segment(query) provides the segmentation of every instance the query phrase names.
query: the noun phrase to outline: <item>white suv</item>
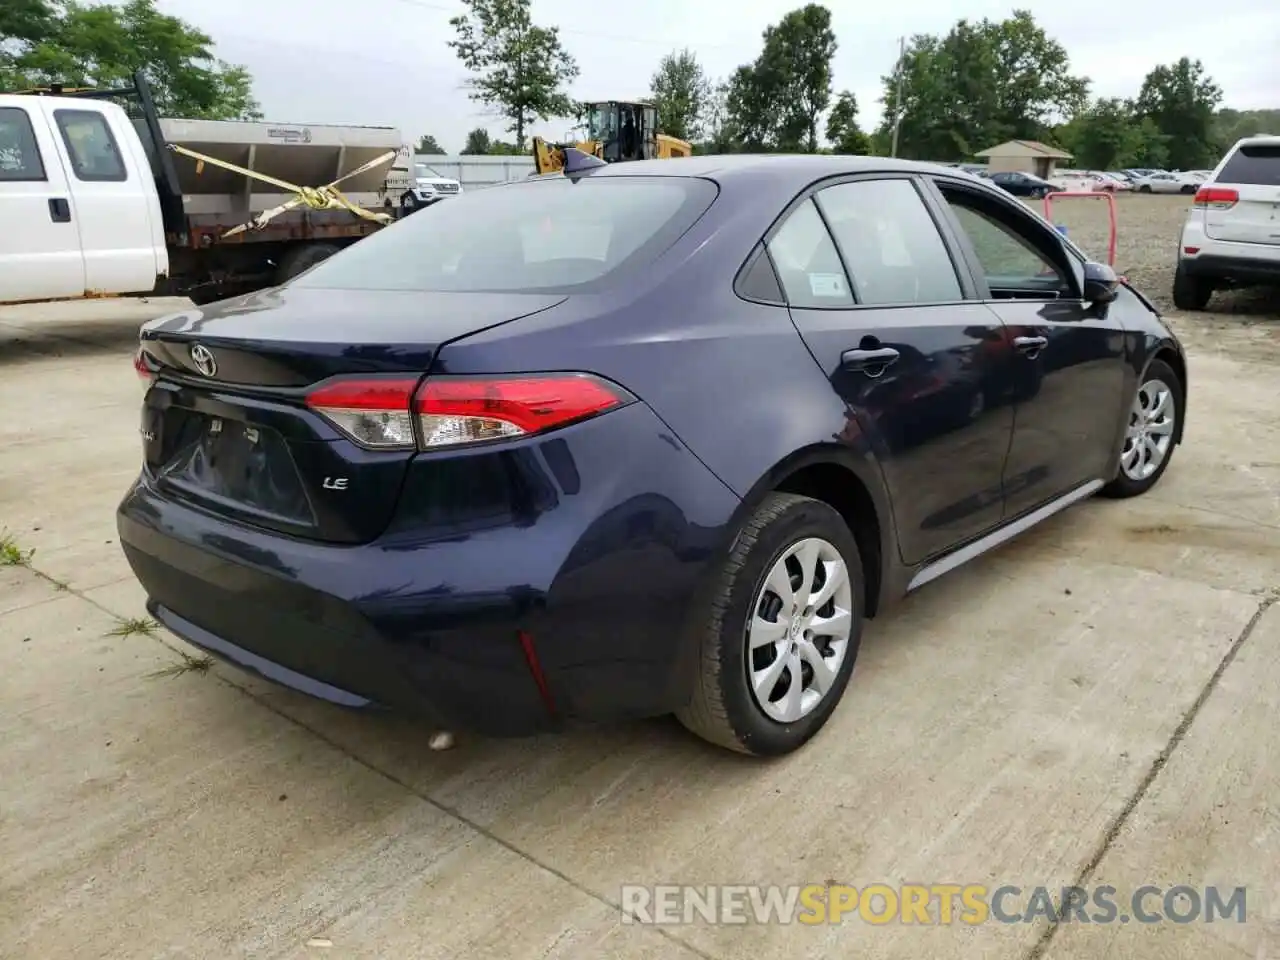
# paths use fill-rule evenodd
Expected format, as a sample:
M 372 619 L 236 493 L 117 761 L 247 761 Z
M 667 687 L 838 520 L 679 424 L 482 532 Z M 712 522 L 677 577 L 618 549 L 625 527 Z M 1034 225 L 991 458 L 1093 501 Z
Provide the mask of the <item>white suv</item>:
M 1255 136 L 1238 141 L 1197 192 L 1182 232 L 1173 290 L 1174 306 L 1184 310 L 1204 310 L 1214 290 L 1241 286 L 1280 285 L 1280 136 Z

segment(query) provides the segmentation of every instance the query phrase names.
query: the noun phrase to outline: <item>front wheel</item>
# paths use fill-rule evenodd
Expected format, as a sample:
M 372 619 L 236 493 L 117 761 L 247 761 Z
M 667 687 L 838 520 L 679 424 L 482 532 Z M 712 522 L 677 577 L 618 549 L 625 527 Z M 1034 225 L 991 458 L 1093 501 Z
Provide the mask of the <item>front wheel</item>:
M 405 193 L 400 200 L 400 207 L 402 215 L 406 216 L 416 211 L 421 205 L 416 195 L 411 191 Z
M 1159 480 L 1172 458 L 1184 405 L 1183 387 L 1175 372 L 1164 361 L 1154 360 L 1143 374 L 1129 411 L 1118 474 L 1102 491 L 1102 495 L 1119 499 L 1141 495 L 1153 487 Z
M 1151 186 L 1145 184 L 1138 187 L 1138 192 L 1143 193 L 1149 194 L 1153 192 Z
M 701 648 L 691 702 L 676 715 L 688 729 L 709 741 L 739 752 L 761 756 L 776 756 L 795 751 L 819 731 L 837 706 L 852 673 L 861 634 L 865 591 L 860 554 L 853 536 L 839 513 L 823 502 L 791 494 L 774 493 L 767 498 L 741 528 L 709 600 L 698 638 Z

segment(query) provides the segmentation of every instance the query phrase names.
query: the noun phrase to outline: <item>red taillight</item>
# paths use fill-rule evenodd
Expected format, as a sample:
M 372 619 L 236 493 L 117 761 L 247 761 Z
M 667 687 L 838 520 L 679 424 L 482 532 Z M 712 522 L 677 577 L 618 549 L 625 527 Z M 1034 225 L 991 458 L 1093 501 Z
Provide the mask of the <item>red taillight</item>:
M 624 401 L 618 391 L 597 378 L 580 374 L 482 378 L 428 378 L 416 401 L 424 448 L 429 449 L 533 434 L 560 427 L 621 405 Z
M 133 366 L 137 375 L 144 385 L 148 385 L 154 380 L 154 374 L 143 350 L 140 346 L 133 357 Z
M 1228 209 L 1236 204 L 1239 199 L 1238 190 L 1206 185 L 1199 188 L 1194 198 L 1194 206 L 1201 207 L 1211 207 L 1215 209 Z
M 376 449 L 412 449 L 415 445 L 411 400 L 419 378 L 395 377 L 372 377 L 336 380 L 320 385 L 306 396 L 307 405 L 318 412 L 344 433 L 361 445 Z
M 306 395 L 308 405 L 361 445 L 378 449 L 433 449 L 530 435 L 561 427 L 625 404 L 627 395 L 603 381 L 587 374 L 557 374 L 553 375 L 484 377 L 432 377 L 417 391 L 418 378 L 357 378 L 336 380 L 323 384 Z M 417 416 L 419 435 L 415 439 L 413 420 Z

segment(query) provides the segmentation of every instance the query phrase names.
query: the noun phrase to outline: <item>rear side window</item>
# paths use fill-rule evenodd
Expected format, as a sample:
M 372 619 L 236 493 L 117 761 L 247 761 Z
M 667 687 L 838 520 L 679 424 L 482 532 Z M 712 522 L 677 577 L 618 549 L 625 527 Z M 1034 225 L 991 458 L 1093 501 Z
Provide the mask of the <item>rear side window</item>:
M 767 244 L 769 251 L 788 302 L 793 307 L 810 308 L 849 307 L 854 302 L 839 253 L 813 201 L 809 199 L 794 210 Z
M 93 182 L 121 182 L 127 180 L 127 171 L 119 147 L 103 115 L 95 111 L 75 110 L 55 110 L 54 115 L 70 157 L 74 173 L 78 180 Z
M 304 287 L 344 289 L 501 292 L 582 290 L 600 283 L 625 265 L 652 261 L 696 221 L 714 201 L 718 190 L 712 182 L 694 177 L 597 177 L 540 179 L 478 190 L 425 208 L 400 223 L 380 231 L 319 264 L 295 282 Z
M 1243 146 L 1235 151 L 1215 178 L 1217 183 L 1280 186 L 1280 146 L 1262 145 Z
M 833 186 L 818 192 L 817 199 L 848 267 L 860 305 L 879 305 L 952 302 L 964 299 L 952 259 L 936 226 L 913 183 L 905 179 L 854 181 Z
M 13 107 L 0 108 L 0 181 L 43 181 L 47 179 L 43 163 L 29 115 L 24 109 Z

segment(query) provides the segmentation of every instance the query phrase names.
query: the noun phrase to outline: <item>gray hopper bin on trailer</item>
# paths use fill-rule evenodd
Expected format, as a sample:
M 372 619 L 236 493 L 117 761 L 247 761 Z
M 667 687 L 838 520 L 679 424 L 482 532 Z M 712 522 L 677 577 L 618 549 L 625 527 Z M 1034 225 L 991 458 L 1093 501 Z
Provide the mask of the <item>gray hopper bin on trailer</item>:
M 308 125 L 160 118 L 160 127 L 166 142 L 299 186 L 324 187 L 349 172 L 402 145 L 401 135 L 396 128 L 328 125 Z M 289 194 L 268 183 L 207 163 L 198 174 L 196 160 L 173 152 L 172 159 L 188 215 L 257 213 L 289 199 Z M 356 204 L 378 206 L 377 192 L 382 189 L 393 160 L 341 182 L 337 187 Z M 143 135 L 143 143 L 150 146 L 149 138 Z

